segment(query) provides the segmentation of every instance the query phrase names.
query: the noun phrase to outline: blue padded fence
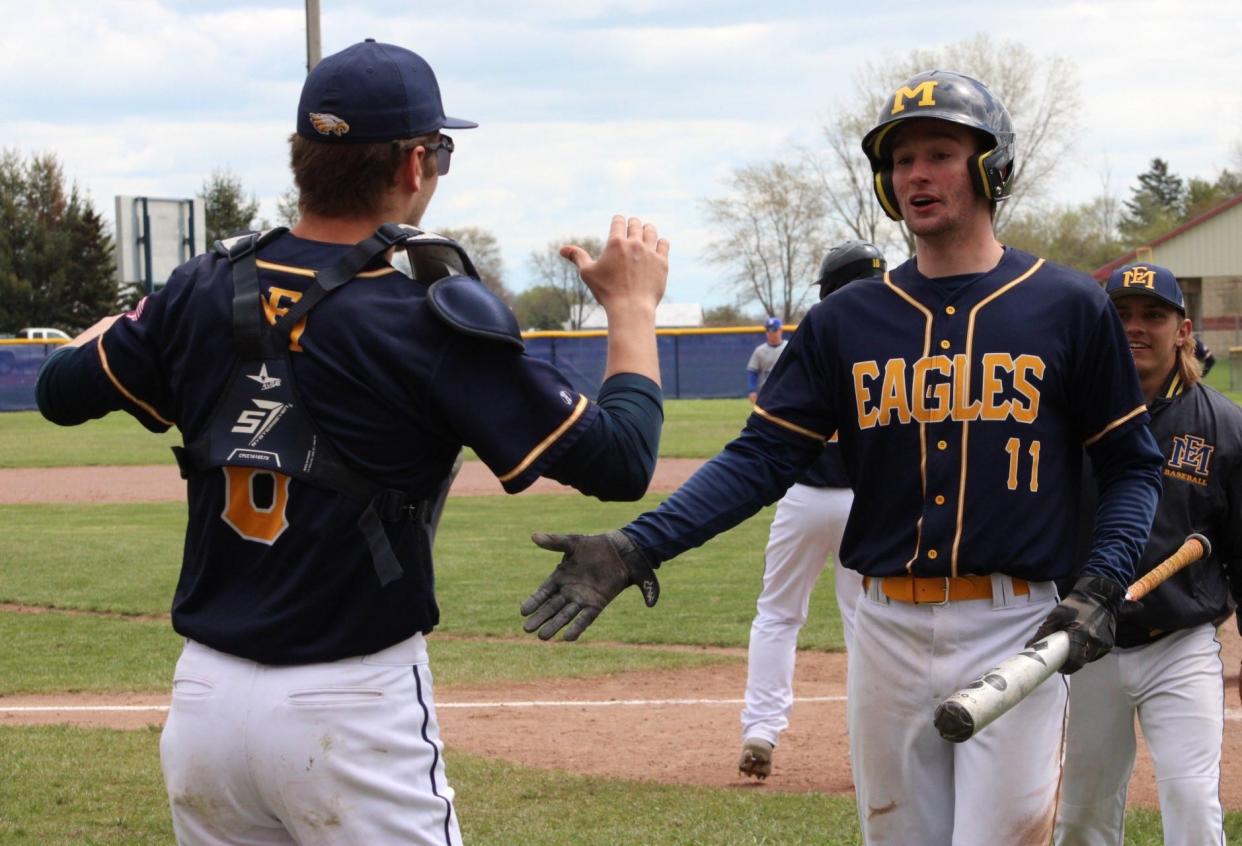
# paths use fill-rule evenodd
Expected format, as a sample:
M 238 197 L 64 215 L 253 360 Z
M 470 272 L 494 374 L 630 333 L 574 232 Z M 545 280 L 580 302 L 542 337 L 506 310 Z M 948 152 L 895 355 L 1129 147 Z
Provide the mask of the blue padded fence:
M 747 387 L 745 367 L 755 346 L 764 340 L 763 329 L 754 327 L 719 329 L 678 329 L 658 330 L 658 348 L 663 388 L 666 398 L 724 398 L 745 396 Z M 576 389 L 593 397 L 602 381 L 606 360 L 606 335 L 601 331 L 576 332 L 533 332 L 525 334 L 527 352 L 533 357 L 552 363 L 570 379 Z M 30 341 L 0 341 L 0 412 L 36 409 L 34 388 L 39 368 L 46 356 L 57 348 L 58 344 Z

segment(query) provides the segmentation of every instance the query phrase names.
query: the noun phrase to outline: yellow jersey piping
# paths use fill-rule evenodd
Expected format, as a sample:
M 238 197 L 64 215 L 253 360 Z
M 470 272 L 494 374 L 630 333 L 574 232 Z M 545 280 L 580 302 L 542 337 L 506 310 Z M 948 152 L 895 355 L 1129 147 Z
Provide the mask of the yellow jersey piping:
M 886 271 L 883 279 L 884 283 L 899 296 L 922 313 L 925 320 L 924 342 L 922 356 L 926 358 L 930 355 L 933 317 L 931 310 L 926 307 L 893 283 L 889 272 Z M 927 443 L 925 422 L 919 420 L 920 468 L 921 494 L 925 503 L 927 495 Z M 913 556 L 905 564 L 906 572 L 912 572 L 913 563 L 917 560 L 921 547 L 921 534 L 923 523 L 923 517 L 921 513 L 916 523 L 916 544 Z
M 316 277 L 317 271 L 311 269 L 275 263 L 263 260 L 255 260 L 258 268 L 288 274 L 312 278 Z M 373 278 L 397 272 L 395 268 L 387 267 L 357 273 L 353 278 Z
M 1089 438 L 1084 442 L 1084 446 L 1091 446 L 1105 436 L 1106 434 L 1147 410 L 1146 404 L 1142 404 L 1122 417 L 1118 418 L 1110 423 L 1097 434 Z
M 801 435 L 823 442 L 828 442 L 828 437 L 819 433 L 791 422 L 783 419 L 767 411 L 756 405 L 753 408 L 754 413 L 766 420 L 776 425 Z
M 99 358 L 103 369 L 108 378 L 120 393 L 132 403 L 142 409 L 154 419 L 167 426 L 176 426 L 174 422 L 163 417 L 149 404 L 139 399 L 126 389 L 112 371 L 110 367 L 106 353 L 103 346 L 103 335 L 97 339 L 96 345 Z
M 532 449 L 526 456 L 515 468 L 499 478 L 502 483 L 512 480 L 521 474 L 566 432 L 582 415 L 590 403 L 585 395 L 579 395 L 579 400 L 571 415 L 547 437 Z
M 971 394 L 971 370 L 973 346 L 973 335 L 976 318 L 981 309 L 1029 278 L 1041 268 L 1045 261 L 1041 257 L 1027 270 L 1015 279 L 1007 283 L 983 299 L 971 309 L 968 320 L 964 363 L 966 371 L 963 381 L 968 406 Z M 967 478 L 969 421 L 965 420 L 962 425 L 959 489 L 955 531 L 951 554 L 951 577 L 958 576 L 958 559 L 964 523 L 964 509 Z

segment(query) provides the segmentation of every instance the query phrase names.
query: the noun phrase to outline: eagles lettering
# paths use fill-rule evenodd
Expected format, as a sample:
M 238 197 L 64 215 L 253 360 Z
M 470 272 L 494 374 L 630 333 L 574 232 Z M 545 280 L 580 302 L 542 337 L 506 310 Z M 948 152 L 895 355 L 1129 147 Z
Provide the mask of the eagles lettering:
M 882 363 L 873 360 L 856 362 L 852 367 L 859 429 L 914 422 L 935 423 L 949 419 L 962 422 L 1014 420 L 1021 423 L 1034 423 L 1039 413 L 1040 387 L 1045 371 L 1045 362 L 1037 355 L 994 352 L 982 354 L 977 378 L 980 389 L 979 399 L 971 399 L 971 367 L 964 354 L 921 357 L 912 363 L 898 357 Z

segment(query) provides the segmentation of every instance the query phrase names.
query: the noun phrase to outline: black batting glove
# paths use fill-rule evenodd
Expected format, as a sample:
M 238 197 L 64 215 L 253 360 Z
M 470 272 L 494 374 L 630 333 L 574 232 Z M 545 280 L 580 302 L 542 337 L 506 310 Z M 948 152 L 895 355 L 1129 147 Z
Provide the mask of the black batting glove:
M 1071 674 L 1108 653 L 1114 647 L 1116 622 L 1126 591 L 1125 587 L 1109 578 L 1096 576 L 1083 576 L 1076 581 L 1072 590 L 1059 605 L 1054 608 L 1027 644 L 1028 646 L 1057 631 L 1066 631 L 1070 640 L 1068 657 L 1061 669 L 1062 674 Z
M 522 626 L 527 633 L 537 630 L 540 639 L 549 640 L 565 626 L 564 641 L 575 641 L 610 601 L 632 584 L 641 588 L 647 607 L 653 606 L 658 599 L 659 585 L 649 560 L 623 532 L 614 531 L 598 535 L 561 535 L 532 533 L 532 541 L 541 548 L 565 554 L 554 571 L 521 606 L 521 614 L 527 618 Z

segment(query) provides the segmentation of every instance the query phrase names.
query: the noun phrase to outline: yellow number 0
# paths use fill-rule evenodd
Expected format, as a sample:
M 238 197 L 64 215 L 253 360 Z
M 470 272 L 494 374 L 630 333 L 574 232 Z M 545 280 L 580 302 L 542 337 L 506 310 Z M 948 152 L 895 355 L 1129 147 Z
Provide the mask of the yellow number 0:
M 1006 442 L 1005 449 L 1009 456 L 1009 471 L 1007 484 L 1008 490 L 1016 490 L 1018 486 L 1018 465 L 1021 449 L 1021 442 L 1019 438 L 1013 437 Z M 1029 451 L 1032 461 L 1029 490 L 1033 493 L 1038 491 L 1038 479 L 1040 443 L 1037 439 L 1030 443 Z
M 288 528 L 286 513 L 290 477 L 269 470 L 241 467 L 224 467 L 226 482 L 225 508 L 221 515 L 222 519 L 242 537 L 249 540 L 270 545 Z M 272 479 L 272 493 L 269 504 L 265 507 L 256 502 L 254 483 L 261 475 Z

